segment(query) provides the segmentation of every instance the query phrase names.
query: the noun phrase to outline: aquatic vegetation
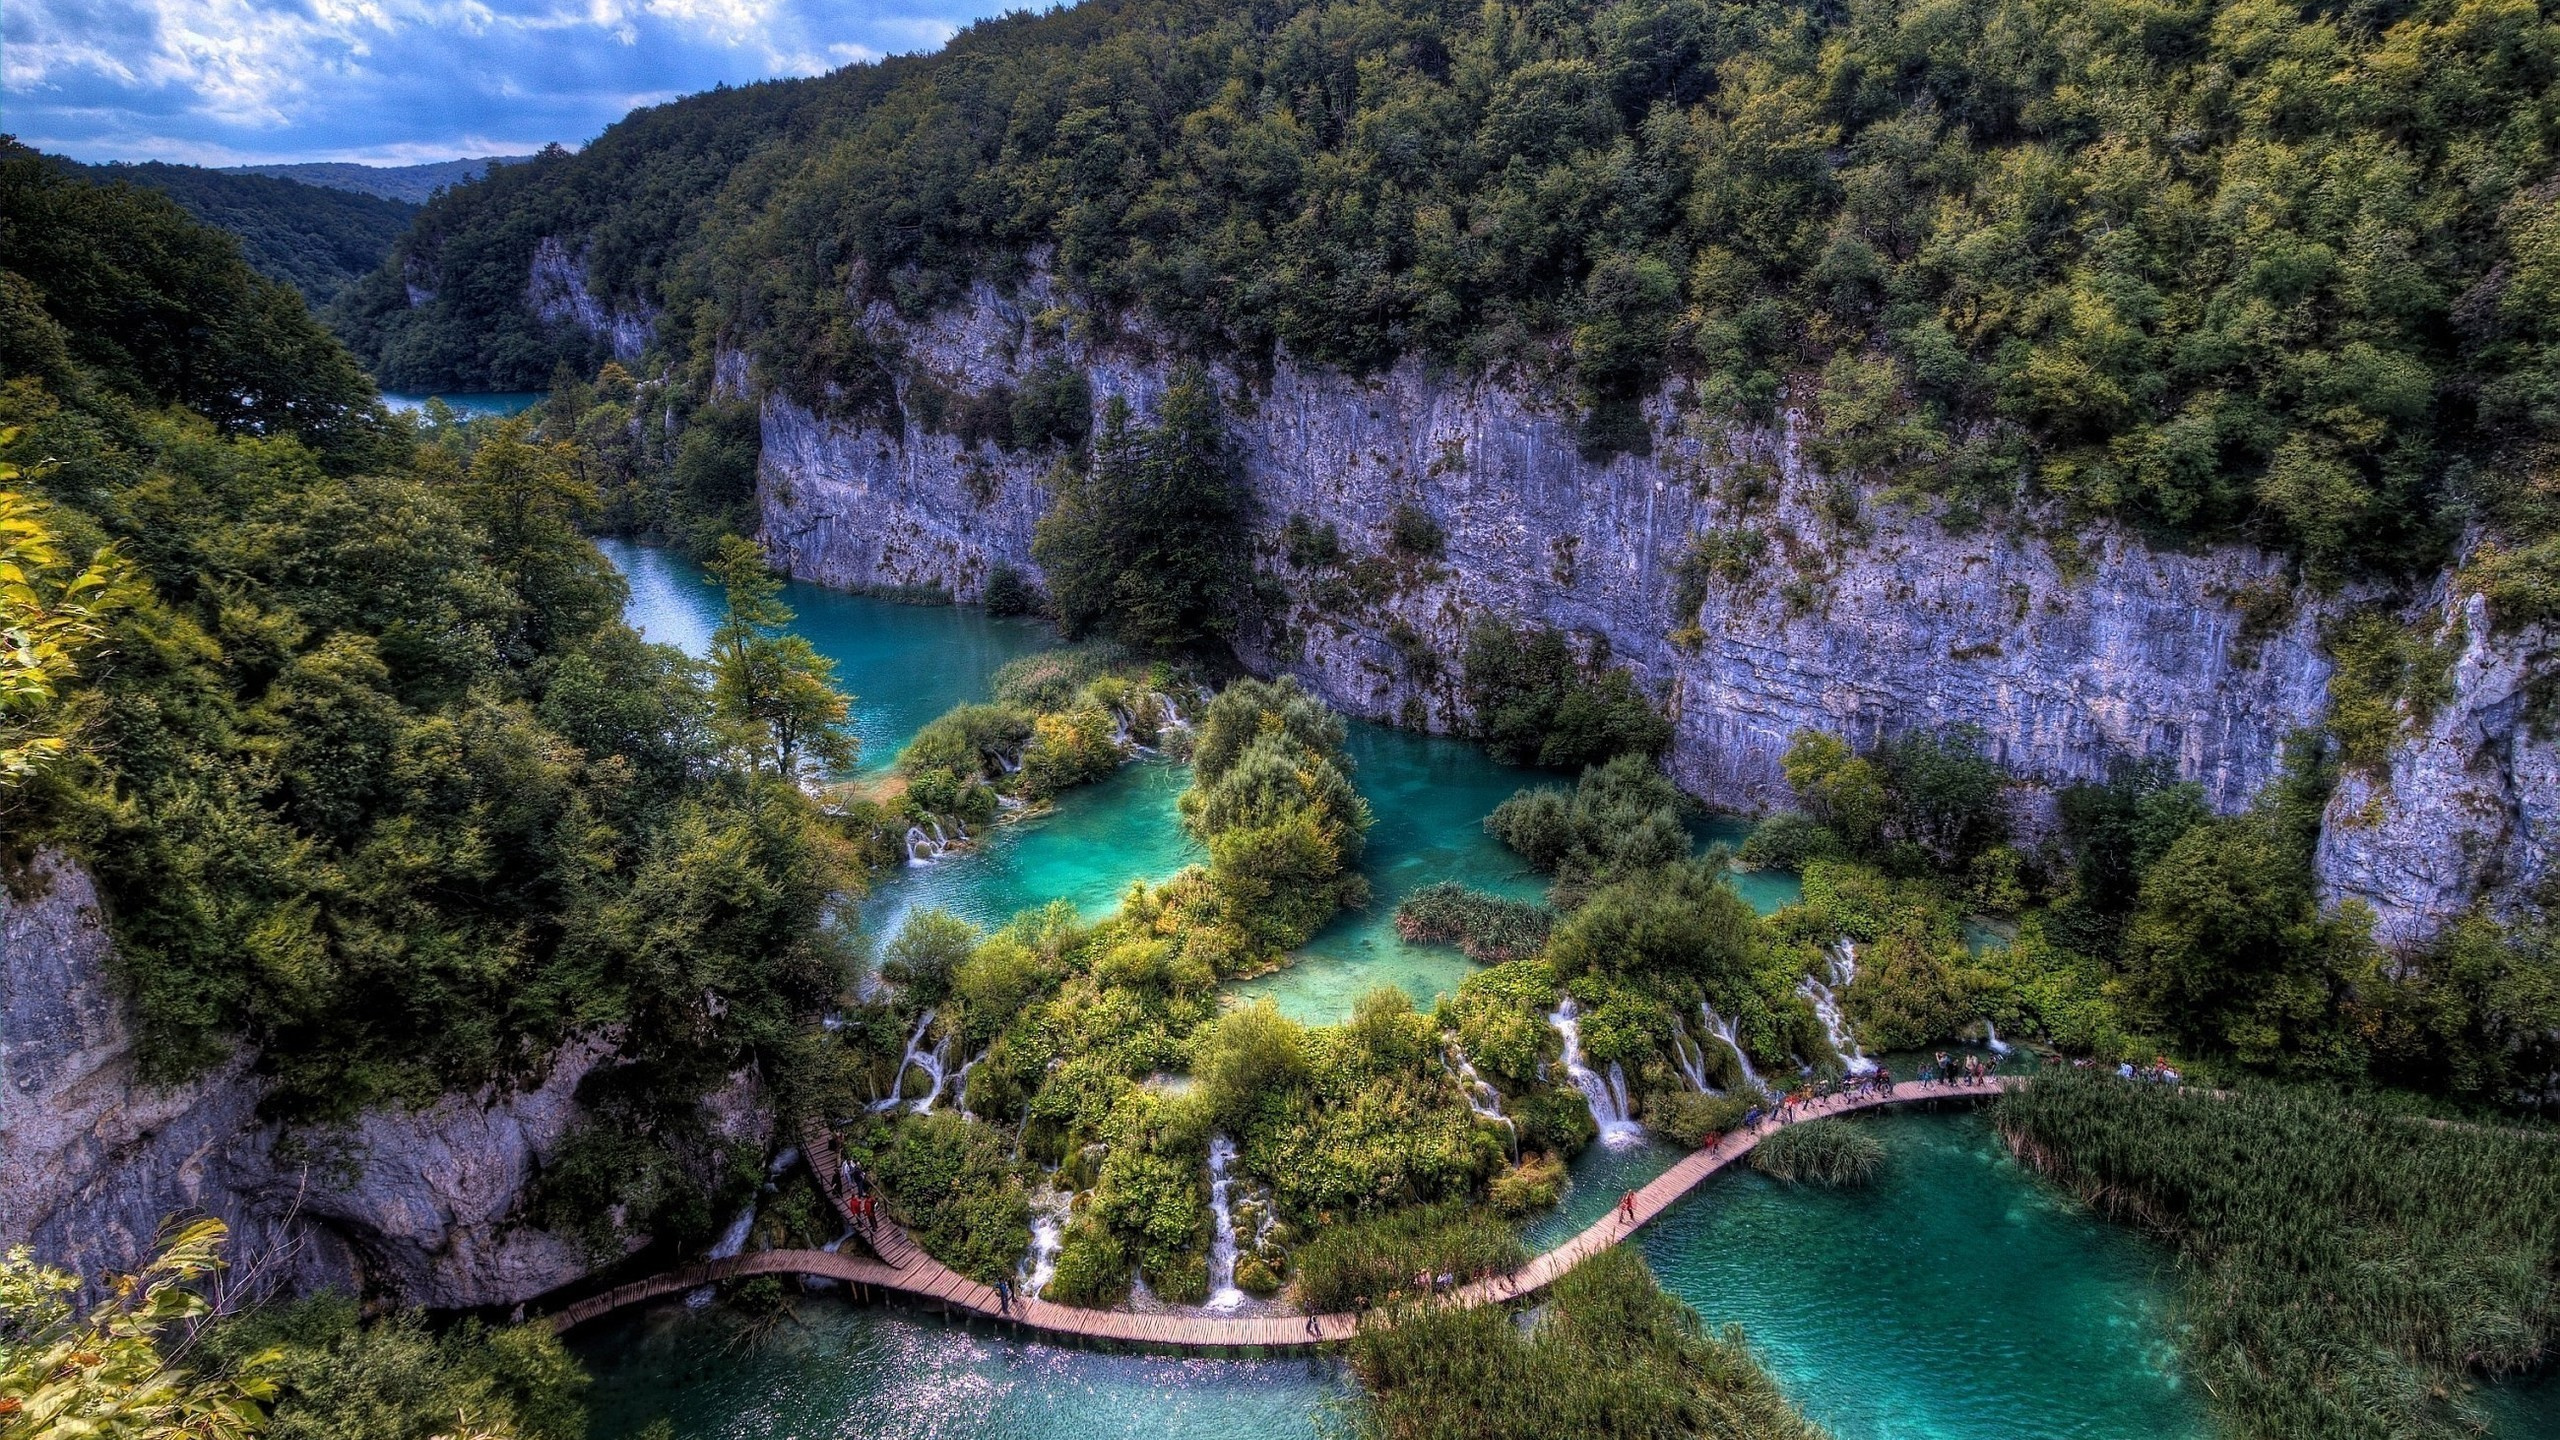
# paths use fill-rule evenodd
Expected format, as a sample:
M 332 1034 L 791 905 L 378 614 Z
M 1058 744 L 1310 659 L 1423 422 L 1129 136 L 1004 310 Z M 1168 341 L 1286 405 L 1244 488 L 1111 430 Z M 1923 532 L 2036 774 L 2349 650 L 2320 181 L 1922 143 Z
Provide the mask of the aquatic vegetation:
M 1561 1197 L 1567 1179 L 1565 1159 L 1553 1153 L 1530 1152 L 1520 1162 L 1496 1174 L 1487 1186 L 1487 1202 L 1496 1214 L 1515 1220 L 1554 1208 Z
M 1358 1415 L 1359 1433 L 1389 1440 L 1459 1437 L 1541 1440 L 1560 1435 L 1685 1436 L 1713 1440 L 1822 1440 L 1823 1432 L 1792 1407 L 1734 1329 L 1710 1334 L 1691 1310 L 1661 1291 L 1641 1256 L 1628 1246 L 1612 1246 L 1586 1260 L 1558 1282 L 1532 1325 L 1522 1328 L 1501 1306 L 1461 1310 L 1416 1305 L 1401 1312 L 1394 1327 L 1366 1327 L 1350 1346 L 1351 1365 L 1369 1393 Z
M 1544 907 L 1471 890 L 1456 882 L 1442 882 L 1411 894 L 1396 908 L 1395 923 L 1399 935 L 1410 943 L 1452 944 L 1480 964 L 1497 964 L 1534 956 L 1543 948 L 1556 916 Z
M 2464 1395 L 2465 1380 L 2512 1374 L 2547 1361 L 2560 1332 L 2560 1142 L 2548 1131 L 2517 1131 L 2379 1114 L 2332 1093 L 2251 1088 L 2221 1095 L 2123 1083 L 2101 1074 L 2042 1077 L 2000 1099 L 1993 1115 L 2014 1150 L 2109 1216 L 2151 1231 L 2179 1251 L 2185 1273 L 2188 1363 L 2236 1434 L 2273 1440 L 2348 1440 L 2472 1436 L 2477 1419 Z
M 1884 1146 L 1868 1130 L 1848 1118 L 1830 1117 L 1790 1124 L 1761 1139 L 1751 1152 L 1752 1168 L 1788 1183 L 1808 1183 L 1836 1187 L 1868 1184 L 1885 1161 Z
M 1424 1293 L 1426 1276 L 1448 1274 L 1462 1282 L 1510 1271 L 1529 1257 L 1513 1225 L 1462 1201 L 1411 1207 L 1317 1229 L 1294 1253 L 1292 1297 L 1304 1310 L 1326 1313 L 1348 1311 L 1358 1306 L 1382 1307 Z
M 1243 679 L 1217 694 L 1200 718 L 1193 753 L 1193 785 L 1179 801 L 1184 822 L 1211 852 L 1206 878 L 1217 902 L 1212 925 L 1230 931 L 1248 964 L 1302 945 L 1338 908 L 1365 904 L 1369 890 L 1357 868 L 1371 816 L 1366 802 L 1349 780 L 1342 719 L 1320 701 L 1304 693 L 1291 676 L 1272 682 Z
M 1677 814 L 1678 793 L 1648 756 L 1628 754 L 1586 769 L 1572 792 L 1553 786 L 1522 789 L 1485 819 L 1485 829 L 1523 857 L 1533 868 L 1556 877 L 1551 895 L 1560 907 L 1571 909 L 1597 887 L 1649 868 L 1688 858 L 1692 843 Z

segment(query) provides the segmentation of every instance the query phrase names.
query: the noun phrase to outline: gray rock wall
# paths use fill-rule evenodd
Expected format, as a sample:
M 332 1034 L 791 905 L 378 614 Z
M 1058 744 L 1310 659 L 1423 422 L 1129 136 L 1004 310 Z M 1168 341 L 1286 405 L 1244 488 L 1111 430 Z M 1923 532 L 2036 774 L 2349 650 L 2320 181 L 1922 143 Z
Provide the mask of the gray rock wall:
M 231 1284 L 242 1290 L 303 1292 L 331 1286 L 441 1308 L 515 1302 L 579 1277 L 587 1262 L 566 1240 L 518 1223 L 525 1188 L 568 1131 L 576 1083 L 609 1047 L 596 1041 L 565 1051 L 540 1087 L 510 1096 L 450 1097 L 423 1112 L 367 1112 L 345 1131 L 290 1136 L 258 1114 L 265 1089 L 245 1054 L 209 1074 L 172 1087 L 149 1086 L 111 971 L 112 949 L 88 875 L 51 854 L 39 858 L 20 894 L 0 895 L 0 1247 L 29 1243 L 43 1259 L 90 1278 L 140 1265 L 168 1216 L 199 1212 L 226 1220 L 233 1232 Z
M 1239 647 L 1257 669 L 1295 673 L 1339 707 L 1369 717 L 1445 731 L 1463 725 L 1454 662 L 1476 616 L 1556 626 L 1606 650 L 1663 700 L 1675 723 L 1672 774 L 1708 804 L 1752 812 L 1787 803 L 1778 763 L 1792 733 L 1811 727 L 1859 738 L 1955 721 L 1979 724 L 2000 761 L 2043 789 L 2102 776 L 2117 757 L 2165 757 L 2224 809 L 2240 807 L 2279 770 L 2286 735 L 2321 720 L 2329 667 L 2317 640 L 2330 603 L 2289 586 L 2281 558 L 2242 546 L 2160 552 L 2115 527 L 2053 526 L 2057 544 L 2029 520 L 1962 534 L 1870 487 L 1839 486 L 1807 460 L 1800 416 L 1766 430 L 1702 430 L 1655 402 L 1656 452 L 1591 464 L 1578 454 L 1571 413 L 1500 384 L 1436 376 L 1414 362 L 1364 381 L 1282 363 L 1266 385 L 1221 376 L 1254 497 L 1266 570 L 1285 579 L 1289 603 Z M 763 400 L 762 512 L 767 548 L 797 577 L 845 588 L 933 585 L 973 600 L 997 562 L 1027 571 L 1049 457 L 967 449 L 948 436 L 826 419 L 771 395 Z M 2390 797 L 2344 796 L 2321 862 L 2331 893 L 2373 904 L 2389 937 L 2413 942 L 2469 903 L 2479 885 L 2540 873 L 2555 791 L 2548 748 L 2516 738 L 2523 651 L 2480 640 L 2458 676 L 2459 696 L 2396 762 Z M 940 383 L 969 392 L 1013 381 L 1046 353 L 1064 353 L 1093 377 L 1097 403 L 1118 394 L 1146 414 L 1168 379 L 1145 345 L 1102 347 L 1044 336 L 1029 318 L 1056 300 L 1038 279 L 1013 297 L 989 290 L 920 326 L 873 314 Z M 1398 505 L 1419 506 L 1447 535 L 1441 563 L 1398 566 L 1391 594 L 1375 601 L 1319 603 L 1317 580 L 1280 566 L 1278 531 L 1293 513 L 1336 525 L 1353 556 L 1379 553 Z M 1758 533 L 1765 553 L 1747 575 L 1712 581 L 1695 615 L 1674 614 L 1681 559 L 1701 534 Z M 2448 862 L 2445 806 L 2458 804 L 2472 859 Z M 2253 631 L 2235 601 L 2245 592 L 2268 601 Z

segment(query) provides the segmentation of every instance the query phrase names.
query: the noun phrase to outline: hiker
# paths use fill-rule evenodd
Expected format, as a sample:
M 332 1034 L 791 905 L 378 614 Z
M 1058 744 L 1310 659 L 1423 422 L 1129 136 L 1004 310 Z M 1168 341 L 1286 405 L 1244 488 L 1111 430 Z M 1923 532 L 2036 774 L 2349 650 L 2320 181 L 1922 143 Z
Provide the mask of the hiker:
M 1320 1323 L 1320 1318 L 1317 1314 L 1311 1313 L 1306 1316 L 1304 1329 L 1306 1334 L 1311 1337 L 1321 1338 Z
M 1631 1190 L 1623 1194 L 1619 1207 L 1621 1222 L 1632 1226 L 1635 1219 L 1635 1209 L 1636 1193 Z
M 999 1302 L 1000 1313 L 1010 1314 L 1012 1309 L 1013 1291 L 1010 1279 L 1000 1276 L 995 1287 L 995 1292 Z

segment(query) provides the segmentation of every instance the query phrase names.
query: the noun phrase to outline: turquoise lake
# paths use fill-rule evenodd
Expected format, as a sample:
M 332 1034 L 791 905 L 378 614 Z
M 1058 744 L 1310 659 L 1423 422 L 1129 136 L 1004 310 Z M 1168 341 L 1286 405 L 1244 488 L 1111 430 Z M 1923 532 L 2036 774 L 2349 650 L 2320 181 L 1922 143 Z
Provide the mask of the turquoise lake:
M 1745 1169 L 1710 1180 L 1639 1239 L 1663 1283 L 1713 1324 L 1740 1324 L 1793 1400 L 1842 1440 L 2041 1440 L 2045 1437 L 2199 1440 L 2211 1432 L 2175 1367 L 2171 1280 L 2160 1252 L 2078 1208 L 2016 1167 L 1977 1114 L 1876 1117 L 1890 1163 L 1875 1187 L 1850 1193 L 1785 1187 Z M 1201 1440 L 1313 1436 L 1350 1390 L 1338 1366 L 1323 1360 L 1192 1360 L 1096 1354 L 1014 1339 L 899 1307 L 859 1307 L 822 1293 L 797 1300 L 794 1319 L 750 1344 L 727 1313 L 669 1305 L 612 1318 L 572 1337 L 599 1382 L 591 1394 L 598 1440 L 627 1440 L 663 1418 L 679 1440 L 795 1440 L 799 1437 L 1196 1437 Z M 1370 909 L 1338 918 L 1288 970 L 1233 987 L 1313 1022 L 1339 1019 L 1363 989 L 1394 982 L 1425 1005 L 1473 968 L 1454 951 L 1404 945 L 1388 920 L 1402 895 L 1445 878 L 1532 900 L 1543 886 L 1482 831 L 1482 817 L 1520 785 L 1561 778 L 1497 764 L 1472 745 L 1353 722 L 1349 744 L 1357 783 L 1377 814 L 1364 864 L 1375 893 Z M 874 935 L 917 906 L 939 906 L 986 926 L 1057 897 L 1104 914 L 1133 879 L 1159 879 L 1200 858 L 1172 819 L 1185 768 L 1148 762 L 1066 795 L 1049 815 L 994 829 L 973 851 L 885 876 L 860 909 Z M 877 771 L 924 724 L 953 704 L 985 697 L 988 678 L 1006 661 L 1057 642 L 1045 627 L 952 607 L 919 607 L 792 584 L 785 597 L 855 703 L 865 771 Z M 631 619 L 649 638 L 702 653 L 718 601 L 695 567 L 669 551 L 604 542 L 632 585 Z M 1580 1228 L 1677 1157 L 1667 1146 L 1587 1150 L 1563 1207 L 1526 1231 L 1540 1245 Z M 2549 1381 L 2490 1396 L 2501 1440 L 2560 1440 Z M 1736 884 L 1764 912 L 1795 898 L 1792 877 L 1743 873 Z M 1702 818 L 1691 826 L 1702 844 L 1739 841 L 1740 823 Z

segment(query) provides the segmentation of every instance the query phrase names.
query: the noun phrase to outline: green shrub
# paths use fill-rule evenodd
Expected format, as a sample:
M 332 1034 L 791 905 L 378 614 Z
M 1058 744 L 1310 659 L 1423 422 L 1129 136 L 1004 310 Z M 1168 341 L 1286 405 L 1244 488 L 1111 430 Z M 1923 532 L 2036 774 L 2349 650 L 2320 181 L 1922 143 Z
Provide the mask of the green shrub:
M 1744 1115 L 1756 1099 L 1748 1094 L 1710 1095 L 1687 1091 L 1665 1091 L 1648 1096 L 1644 1101 L 1643 1122 L 1649 1130 L 1692 1150 L 1706 1144 L 1708 1137 L 1730 1133 L 1740 1127 Z
M 1527 1259 L 1527 1252 L 1513 1228 L 1490 1214 L 1453 1202 L 1402 1210 L 1354 1222 L 1321 1227 L 1293 1254 L 1293 1297 L 1302 1308 L 1319 1313 L 1347 1311 L 1362 1297 L 1375 1306 L 1389 1303 L 1395 1296 L 1419 1293 L 1418 1274 L 1450 1273 L 1464 1280 L 1507 1271 Z
M 1846 1119 L 1835 1117 L 1806 1121 L 1786 1126 L 1762 1138 L 1752 1151 L 1752 1167 L 1787 1183 L 1811 1183 L 1830 1187 L 1861 1186 L 1870 1183 L 1885 1161 L 1884 1147 L 1866 1128 Z
M 432 1331 L 418 1312 L 398 1312 L 366 1325 L 353 1298 L 326 1294 L 297 1302 L 272 1304 L 214 1324 L 203 1335 L 206 1359 L 218 1370 L 238 1369 L 263 1355 L 278 1386 L 262 1434 L 273 1440 L 422 1440 L 449 1433 L 458 1414 L 471 1417 L 473 1434 L 497 1440 L 583 1440 L 588 1421 L 580 1394 L 589 1379 L 543 1323 L 493 1329 L 473 1319 Z
M 1487 619 L 1469 632 L 1463 654 L 1463 687 L 1477 736 L 1497 758 L 1513 763 L 1567 769 L 1600 764 L 1625 753 L 1654 758 L 1670 747 L 1672 727 L 1639 692 L 1626 669 L 1608 666 L 1603 654 L 1579 661 L 1563 635 L 1552 630 L 1517 631 Z
M 1441 882 L 1414 893 L 1399 905 L 1394 920 L 1399 935 L 1409 943 L 1454 944 L 1470 958 L 1484 964 L 1497 964 L 1533 956 L 1542 948 L 1556 917 L 1544 907 L 1470 890 L 1455 882 Z
M 1598 885 L 1689 856 L 1691 841 L 1676 812 L 1678 793 L 1650 760 L 1630 753 L 1585 770 L 1571 793 L 1555 787 L 1523 789 L 1501 803 L 1484 821 L 1486 829 L 1535 868 L 1556 875 L 1554 898 L 1569 907 Z
M 946 1111 L 900 1120 L 890 1147 L 878 1159 L 874 1171 L 891 1197 L 897 1214 L 923 1249 L 952 1268 L 988 1284 L 1010 1275 L 1030 1242 L 1030 1209 L 1027 1195 L 1007 1156 L 1010 1146 L 991 1129 Z

